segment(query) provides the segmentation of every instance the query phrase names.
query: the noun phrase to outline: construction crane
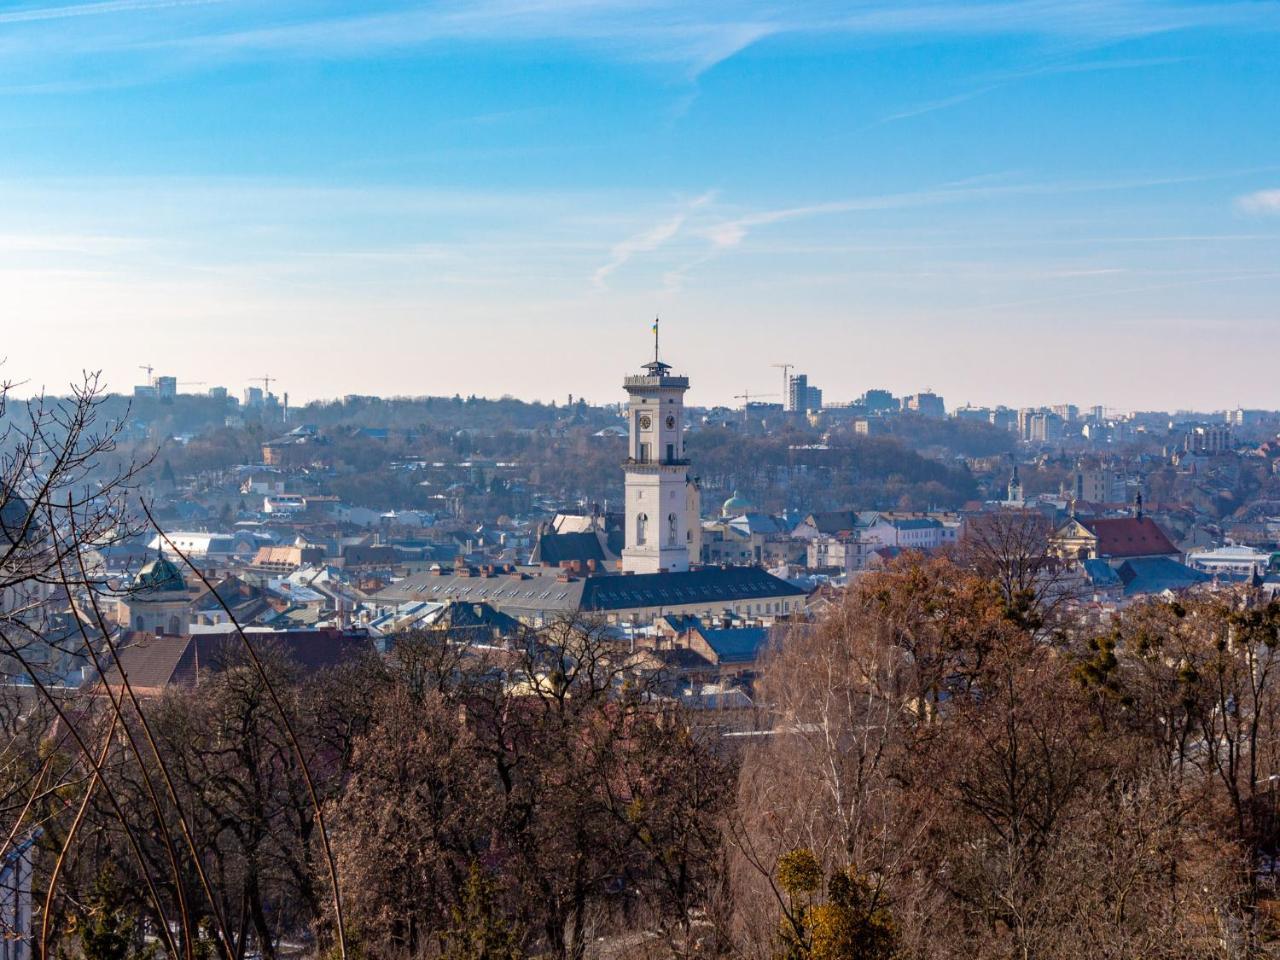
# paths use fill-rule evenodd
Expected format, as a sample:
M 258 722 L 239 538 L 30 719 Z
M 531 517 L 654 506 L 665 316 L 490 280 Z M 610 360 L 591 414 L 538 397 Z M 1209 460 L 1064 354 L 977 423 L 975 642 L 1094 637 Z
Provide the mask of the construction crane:
M 270 392 L 270 384 L 273 380 L 279 378 L 273 378 L 269 376 L 262 376 L 264 377 L 249 378 L 251 382 L 260 382 L 263 384 L 264 394 L 269 396 Z
M 154 368 L 152 365 L 148 364 L 144 364 L 137 367 L 147 372 L 147 385 L 151 386 L 155 385 L 152 376 Z
M 779 363 L 771 363 L 772 367 L 781 369 L 783 373 L 783 390 L 782 397 L 785 398 L 789 395 L 790 387 L 789 371 L 796 366 L 790 363 Z
M 740 399 L 744 400 L 744 408 L 750 404 L 752 398 L 759 399 L 765 397 L 775 397 L 779 394 L 765 393 L 752 393 L 748 391 L 744 391 L 744 393 L 739 395 L 734 395 L 734 399 Z
M 177 386 L 206 386 L 208 382 L 204 381 L 180 381 Z

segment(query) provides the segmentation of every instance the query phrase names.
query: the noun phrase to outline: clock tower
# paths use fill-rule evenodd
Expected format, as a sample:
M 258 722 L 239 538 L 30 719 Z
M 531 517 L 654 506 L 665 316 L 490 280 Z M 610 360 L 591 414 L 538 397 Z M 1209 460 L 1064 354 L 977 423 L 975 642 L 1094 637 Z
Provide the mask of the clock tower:
M 687 460 L 685 455 L 683 396 L 689 385 L 688 377 L 672 375 L 670 366 L 660 360 L 658 349 L 658 321 L 654 321 L 654 360 L 642 366 L 644 373 L 625 377 L 623 385 L 628 394 L 629 451 L 624 463 L 626 534 L 622 560 L 623 572 L 640 573 L 680 572 L 689 570 L 691 534 L 689 524 Z

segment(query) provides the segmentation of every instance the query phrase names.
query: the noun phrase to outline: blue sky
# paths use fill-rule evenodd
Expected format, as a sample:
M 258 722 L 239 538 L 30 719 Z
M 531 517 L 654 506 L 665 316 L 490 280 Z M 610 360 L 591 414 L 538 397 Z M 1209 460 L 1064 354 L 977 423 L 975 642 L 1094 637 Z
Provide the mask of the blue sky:
M 668 355 L 693 378 L 692 403 L 779 389 L 775 360 L 795 363 L 834 400 L 877 386 L 903 393 L 933 387 L 952 403 L 1100 403 L 1117 408 L 1280 406 L 1275 345 L 1280 319 L 1280 6 L 1268 0 L 1061 2 L 642 2 L 638 0 L 495 0 L 471 3 L 104 0 L 84 4 L 0 3 L 0 311 L 7 375 L 56 389 L 85 366 L 124 389 L 141 377 L 137 364 L 238 390 L 266 372 L 295 398 L 361 393 L 619 397 L 620 376 L 644 358 L 651 315 L 661 312 Z

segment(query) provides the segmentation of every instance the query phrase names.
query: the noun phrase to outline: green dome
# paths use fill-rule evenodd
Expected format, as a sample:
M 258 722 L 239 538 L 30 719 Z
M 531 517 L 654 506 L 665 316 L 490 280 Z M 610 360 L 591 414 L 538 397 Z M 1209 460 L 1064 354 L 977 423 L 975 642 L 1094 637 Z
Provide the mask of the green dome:
M 12 544 L 23 537 L 24 526 L 27 528 L 25 538 L 28 542 L 33 538 L 35 524 L 28 524 L 29 509 L 25 501 L 14 492 L 4 486 L 0 486 L 0 540 Z
M 749 511 L 752 506 L 748 500 L 736 489 L 732 496 L 724 501 L 721 512 L 723 516 L 734 516 L 743 514 Z
M 177 566 L 166 557 L 161 556 L 144 565 L 139 571 L 136 580 L 136 588 L 140 590 L 165 591 L 181 591 L 186 589 L 185 579 Z

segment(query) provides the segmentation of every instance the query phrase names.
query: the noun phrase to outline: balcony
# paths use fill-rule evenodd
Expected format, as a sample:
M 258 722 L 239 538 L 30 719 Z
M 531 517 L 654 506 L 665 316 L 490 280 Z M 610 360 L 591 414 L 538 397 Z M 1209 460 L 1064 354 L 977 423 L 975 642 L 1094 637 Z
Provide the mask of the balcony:
M 678 458 L 644 459 L 628 458 L 623 461 L 624 468 L 630 469 L 647 467 L 655 469 L 668 466 L 675 467 L 691 465 L 691 460 L 687 458 Z
M 685 376 L 663 375 L 629 375 L 624 378 L 624 389 L 629 391 L 636 390 L 660 388 L 677 388 L 683 390 L 689 389 L 689 378 Z

